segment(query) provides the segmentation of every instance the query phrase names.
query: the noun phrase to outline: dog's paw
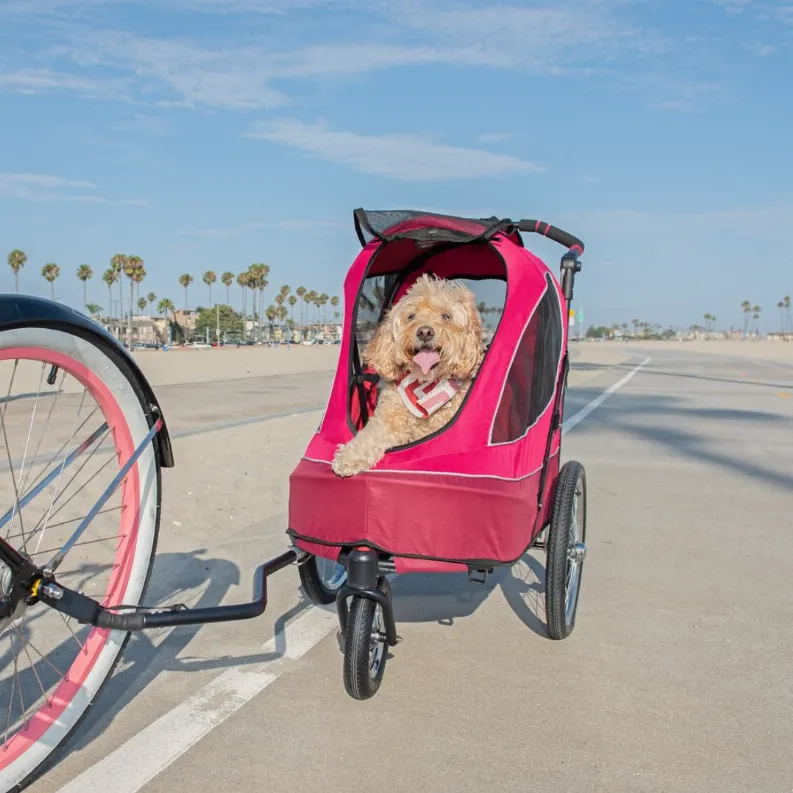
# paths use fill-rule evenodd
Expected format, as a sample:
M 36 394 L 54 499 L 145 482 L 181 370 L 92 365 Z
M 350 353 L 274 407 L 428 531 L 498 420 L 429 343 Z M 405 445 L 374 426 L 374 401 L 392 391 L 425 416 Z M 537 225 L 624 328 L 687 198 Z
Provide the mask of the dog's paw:
M 368 468 L 368 461 L 359 458 L 348 449 L 344 447 L 340 447 L 337 451 L 331 464 L 331 468 L 335 474 L 341 477 L 349 477 L 362 472 Z

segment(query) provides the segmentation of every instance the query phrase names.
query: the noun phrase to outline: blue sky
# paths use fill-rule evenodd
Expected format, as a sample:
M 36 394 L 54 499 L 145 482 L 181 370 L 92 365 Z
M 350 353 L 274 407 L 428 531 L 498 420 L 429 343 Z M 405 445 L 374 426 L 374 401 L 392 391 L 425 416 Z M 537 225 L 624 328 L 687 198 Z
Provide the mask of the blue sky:
M 96 271 L 88 297 L 106 307 L 107 291 L 99 279 L 114 252 L 137 254 L 146 262 L 145 288 L 182 304 L 181 272 L 194 275 L 190 304 L 208 302 L 200 276 L 207 269 L 238 272 L 257 260 L 271 265 L 271 294 L 283 283 L 336 293 L 359 246 L 352 225 L 353 208 L 418 208 L 474 216 L 540 217 L 582 237 L 588 245 L 575 296 L 588 324 L 643 320 L 686 326 L 713 312 L 722 328 L 743 323 L 738 303 L 746 298 L 763 306 L 763 329 L 778 328 L 777 300 L 793 291 L 793 256 L 788 236 L 793 226 L 793 56 L 793 2 L 773 0 L 512 0 L 143 0 L 1 0 L 0 5 L 0 251 L 22 248 L 30 258 L 20 280 L 24 291 L 48 295 L 40 267 L 51 260 L 62 267 L 55 294 L 78 307 L 83 302 L 75 268 L 86 262 Z M 542 239 L 526 242 L 555 267 L 562 249 Z M 10 269 L 1 267 L 0 290 L 14 290 Z

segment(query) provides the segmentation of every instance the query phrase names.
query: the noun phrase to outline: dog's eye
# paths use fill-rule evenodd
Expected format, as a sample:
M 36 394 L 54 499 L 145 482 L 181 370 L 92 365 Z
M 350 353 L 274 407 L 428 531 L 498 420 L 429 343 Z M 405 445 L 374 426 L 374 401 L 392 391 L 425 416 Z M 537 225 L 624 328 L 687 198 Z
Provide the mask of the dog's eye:
M 445 321 L 450 321 L 452 318 L 450 314 L 449 313 L 446 313 L 442 314 L 442 319 Z
M 414 320 L 415 318 L 415 314 L 412 313 L 408 315 L 407 319 L 410 321 Z

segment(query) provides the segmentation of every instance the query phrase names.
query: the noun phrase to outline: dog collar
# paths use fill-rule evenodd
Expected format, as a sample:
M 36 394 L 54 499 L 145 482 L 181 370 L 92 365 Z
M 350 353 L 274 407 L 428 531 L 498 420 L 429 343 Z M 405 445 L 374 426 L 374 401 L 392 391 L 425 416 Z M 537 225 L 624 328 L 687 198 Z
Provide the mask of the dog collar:
M 461 387 L 461 381 L 444 378 L 439 380 L 425 381 L 420 381 L 416 375 L 409 373 L 396 382 L 397 389 L 408 410 L 415 416 L 419 418 L 427 418 L 451 400 Z

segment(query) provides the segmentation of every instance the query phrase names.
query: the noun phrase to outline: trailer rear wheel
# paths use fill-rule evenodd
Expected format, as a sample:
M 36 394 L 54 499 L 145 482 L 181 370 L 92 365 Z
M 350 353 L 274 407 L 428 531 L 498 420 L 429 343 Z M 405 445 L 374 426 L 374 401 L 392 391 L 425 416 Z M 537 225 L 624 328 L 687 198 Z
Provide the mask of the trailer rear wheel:
M 345 567 L 332 560 L 318 557 L 312 555 L 298 566 L 301 583 L 306 594 L 313 603 L 325 605 L 335 603 L 337 591 L 346 581 L 346 571 Z
M 557 485 L 553 512 L 547 538 L 546 580 L 545 584 L 546 606 L 546 622 L 549 635 L 554 639 L 563 639 L 570 635 L 574 629 L 583 565 L 586 554 L 586 509 L 587 503 L 586 474 L 583 465 L 576 461 L 569 461 L 561 469 Z

